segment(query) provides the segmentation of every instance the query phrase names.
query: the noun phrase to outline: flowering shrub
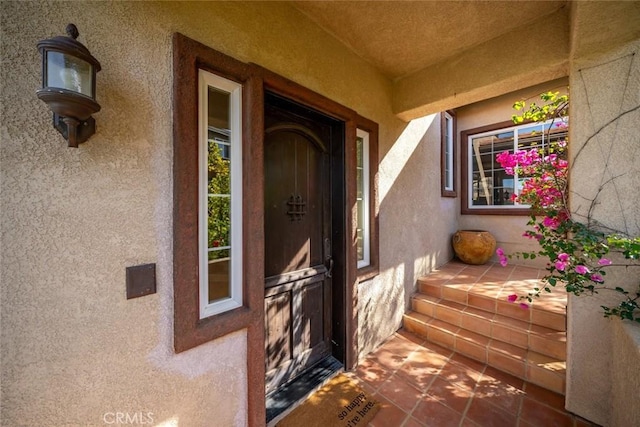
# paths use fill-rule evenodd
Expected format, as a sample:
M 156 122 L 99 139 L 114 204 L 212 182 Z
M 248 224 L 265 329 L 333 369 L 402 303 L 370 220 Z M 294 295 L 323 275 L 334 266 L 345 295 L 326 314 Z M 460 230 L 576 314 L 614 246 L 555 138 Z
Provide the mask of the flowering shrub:
M 633 294 L 619 287 L 605 287 L 606 269 L 614 264 L 606 256 L 611 252 L 619 252 L 628 260 L 640 259 L 640 238 L 623 236 L 619 233 L 607 234 L 593 227 L 573 220 L 567 203 L 568 177 L 569 167 L 566 150 L 568 140 L 554 141 L 542 148 L 499 153 L 496 158 L 508 175 L 515 175 L 520 179 L 525 179 L 519 194 L 512 195 L 512 201 L 532 206 L 532 214 L 527 224 L 529 228 L 522 236 L 538 241 L 541 250 L 532 252 L 524 252 L 513 254 L 528 259 L 534 259 L 540 255 L 550 260 L 547 266 L 548 273 L 542 280 L 543 286 L 524 296 L 510 295 L 507 300 L 514 302 L 520 299 L 531 301 L 544 291 L 551 292 L 551 288 L 560 285 L 572 294 L 596 293 L 601 290 L 611 290 L 620 294 L 623 300 L 617 307 L 602 306 L 605 317 L 615 316 L 640 322 L 640 288 Z M 524 110 L 523 115 L 513 115 L 513 121 L 518 124 L 528 121 L 541 122 L 552 121 L 546 132 L 554 127 L 567 127 L 569 99 L 567 95 L 549 92 L 541 95 L 544 105 L 539 106 L 533 103 L 525 110 L 526 105 L 524 101 L 514 104 L 515 110 Z M 512 255 L 507 255 L 499 247 L 496 253 L 504 267 Z M 520 303 L 525 308 L 527 303 Z

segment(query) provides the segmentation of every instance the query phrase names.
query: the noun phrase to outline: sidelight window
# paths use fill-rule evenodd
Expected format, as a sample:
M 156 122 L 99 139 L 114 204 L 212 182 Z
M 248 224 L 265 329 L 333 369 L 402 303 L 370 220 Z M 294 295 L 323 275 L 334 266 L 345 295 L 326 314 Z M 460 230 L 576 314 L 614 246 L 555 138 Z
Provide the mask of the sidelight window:
M 378 125 L 374 122 L 358 115 L 356 126 L 356 166 L 356 221 L 355 226 L 356 236 L 357 274 L 360 281 L 367 280 L 377 275 L 379 271 L 378 231 L 378 219 L 377 215 L 378 209 L 377 191 L 378 151 Z
M 356 229 L 357 245 L 357 252 L 358 268 L 362 268 L 370 265 L 370 255 L 371 251 L 370 238 L 370 189 L 369 178 L 370 172 L 369 153 L 370 149 L 369 142 L 369 133 L 358 128 L 356 141 L 357 147 L 357 193 L 356 197 L 357 209 L 357 225 Z
M 199 186 L 199 284 L 200 319 L 242 306 L 242 260 L 241 253 L 242 247 L 241 140 L 241 111 L 242 85 L 203 70 L 199 70 Z
M 457 197 L 455 186 L 455 134 L 456 130 L 455 121 L 455 116 L 453 112 L 445 112 L 441 114 L 441 195 L 444 197 Z

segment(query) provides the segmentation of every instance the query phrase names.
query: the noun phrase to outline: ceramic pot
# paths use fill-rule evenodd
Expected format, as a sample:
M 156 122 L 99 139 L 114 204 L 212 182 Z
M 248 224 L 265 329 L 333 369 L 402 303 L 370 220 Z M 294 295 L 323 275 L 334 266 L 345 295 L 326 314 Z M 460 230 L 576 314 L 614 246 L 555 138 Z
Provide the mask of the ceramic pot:
M 494 253 L 496 248 L 496 240 L 488 231 L 476 230 L 459 230 L 453 235 L 452 242 L 456 256 L 463 262 L 468 264 L 477 265 L 485 264 L 490 259 Z

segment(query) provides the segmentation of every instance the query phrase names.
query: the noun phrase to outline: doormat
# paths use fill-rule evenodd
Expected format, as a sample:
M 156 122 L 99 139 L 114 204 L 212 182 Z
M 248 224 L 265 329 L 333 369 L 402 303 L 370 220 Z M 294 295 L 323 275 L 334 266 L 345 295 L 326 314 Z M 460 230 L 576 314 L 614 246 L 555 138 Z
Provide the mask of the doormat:
M 380 404 L 374 400 L 355 383 L 343 374 L 339 374 L 315 392 L 276 425 L 278 427 L 366 427 L 380 408 Z

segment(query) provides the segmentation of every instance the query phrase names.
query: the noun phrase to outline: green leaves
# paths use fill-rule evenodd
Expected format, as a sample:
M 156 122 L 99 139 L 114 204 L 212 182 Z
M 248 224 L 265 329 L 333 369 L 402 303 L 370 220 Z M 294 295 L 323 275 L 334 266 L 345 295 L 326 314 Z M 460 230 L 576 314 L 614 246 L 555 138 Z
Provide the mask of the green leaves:
M 604 312 L 604 316 L 608 318 L 611 317 L 619 317 L 623 319 L 638 322 L 640 323 L 640 305 L 638 304 L 638 300 L 640 297 L 640 293 L 636 293 L 636 297 L 632 299 L 628 297 L 619 304 L 618 306 L 614 307 L 601 306 Z
M 209 247 L 226 247 L 230 245 L 230 229 L 231 225 L 230 202 L 230 160 L 223 157 L 221 148 L 215 140 L 209 140 L 208 155 L 208 205 L 207 209 L 208 241 Z M 228 256 L 228 253 L 224 251 L 215 251 L 210 254 L 210 259 L 215 259 Z
M 515 124 L 521 124 L 527 121 L 539 122 L 543 122 L 549 119 L 554 118 L 560 119 L 568 115 L 568 110 L 569 100 L 568 95 L 562 95 L 558 92 L 548 92 L 540 94 L 540 99 L 545 103 L 539 107 L 535 102 L 531 102 L 527 109 L 527 103 L 523 100 L 515 102 L 513 105 L 514 110 L 519 111 L 523 111 L 523 115 L 513 115 L 512 119 Z
M 614 234 L 612 235 L 608 235 L 606 239 L 610 246 L 618 249 L 622 250 L 623 256 L 627 259 L 631 259 L 636 260 L 640 259 L 640 237 L 630 238 Z

